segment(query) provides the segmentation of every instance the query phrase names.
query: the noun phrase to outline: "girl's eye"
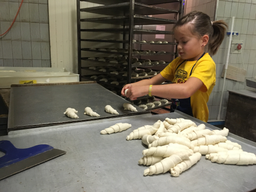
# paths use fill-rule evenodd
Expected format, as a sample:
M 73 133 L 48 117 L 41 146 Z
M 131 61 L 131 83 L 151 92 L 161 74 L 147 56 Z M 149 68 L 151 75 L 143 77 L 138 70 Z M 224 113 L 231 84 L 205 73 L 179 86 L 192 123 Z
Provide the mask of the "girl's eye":
M 186 41 L 181 42 L 184 44 L 185 44 L 188 42 Z

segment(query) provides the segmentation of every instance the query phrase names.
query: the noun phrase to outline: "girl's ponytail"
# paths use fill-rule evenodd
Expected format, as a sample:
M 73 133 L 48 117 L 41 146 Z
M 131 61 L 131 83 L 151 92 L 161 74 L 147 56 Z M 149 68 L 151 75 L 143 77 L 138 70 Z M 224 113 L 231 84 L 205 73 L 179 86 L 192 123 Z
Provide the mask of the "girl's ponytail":
M 213 21 L 212 25 L 213 29 L 213 33 L 209 41 L 208 50 L 209 54 L 212 55 L 216 54 L 217 51 L 223 40 L 225 36 L 226 30 L 228 26 L 227 25 L 224 21 L 220 20 L 216 20 L 218 21 Z

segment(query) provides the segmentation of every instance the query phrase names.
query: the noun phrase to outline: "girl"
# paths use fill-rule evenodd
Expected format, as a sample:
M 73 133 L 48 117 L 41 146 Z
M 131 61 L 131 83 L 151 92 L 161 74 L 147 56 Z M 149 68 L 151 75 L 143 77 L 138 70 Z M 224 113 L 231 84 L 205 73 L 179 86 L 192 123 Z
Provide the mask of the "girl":
M 150 79 L 143 80 L 135 83 L 125 85 L 121 92 L 122 95 L 134 100 L 140 97 L 148 94 L 150 96 L 154 95 L 162 98 L 173 99 L 179 99 L 179 104 L 176 109 L 195 117 L 207 123 L 209 113 L 207 105 L 208 100 L 216 81 L 216 66 L 210 55 L 214 55 L 217 51 L 224 38 L 227 25 L 224 21 L 217 21 L 211 22 L 210 17 L 207 15 L 201 12 L 194 11 L 181 18 L 175 25 L 173 30 L 174 32 L 174 38 L 177 43 L 177 49 L 180 56 L 175 59 L 159 74 Z M 172 84 L 161 84 L 167 80 L 172 81 Z

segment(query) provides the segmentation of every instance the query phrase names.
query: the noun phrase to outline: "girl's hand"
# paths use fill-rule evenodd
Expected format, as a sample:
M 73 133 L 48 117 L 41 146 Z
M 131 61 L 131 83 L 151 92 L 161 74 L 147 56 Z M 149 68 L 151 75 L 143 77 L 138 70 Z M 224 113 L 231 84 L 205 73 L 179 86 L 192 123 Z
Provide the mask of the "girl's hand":
M 129 98 L 131 100 L 135 100 L 139 97 L 146 95 L 147 95 L 148 91 L 148 85 L 144 86 L 146 85 L 141 85 L 129 84 L 128 88 L 127 86 L 126 89 L 128 89 L 128 91 L 127 91 L 125 96 Z M 124 88 L 126 87 L 122 88 L 124 89 Z
M 131 84 L 127 84 L 122 88 L 121 93 L 121 95 L 125 97 L 128 97 L 127 95 L 128 95 L 129 88 L 131 87 Z

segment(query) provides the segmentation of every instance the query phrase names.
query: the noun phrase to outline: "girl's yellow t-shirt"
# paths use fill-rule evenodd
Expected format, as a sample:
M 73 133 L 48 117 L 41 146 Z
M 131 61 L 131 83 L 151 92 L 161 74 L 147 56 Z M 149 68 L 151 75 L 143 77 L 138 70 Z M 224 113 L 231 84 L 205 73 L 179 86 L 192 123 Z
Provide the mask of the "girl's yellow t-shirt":
M 216 67 L 215 63 L 211 57 L 207 52 L 202 58 L 197 61 L 185 61 L 178 57 L 170 63 L 162 70 L 160 74 L 166 79 L 174 83 L 185 83 L 189 77 L 196 77 L 202 81 L 204 85 L 197 91 L 192 95 L 190 99 L 193 115 L 195 117 L 205 122 L 209 121 L 208 120 L 209 112 L 207 104 L 210 95 L 212 91 L 216 81 Z M 190 75 L 191 69 L 193 74 Z

